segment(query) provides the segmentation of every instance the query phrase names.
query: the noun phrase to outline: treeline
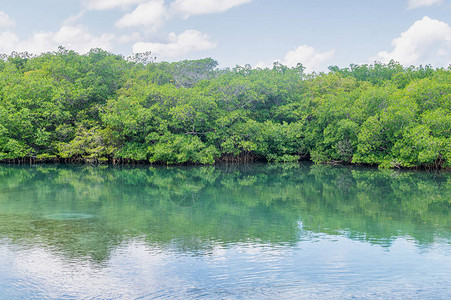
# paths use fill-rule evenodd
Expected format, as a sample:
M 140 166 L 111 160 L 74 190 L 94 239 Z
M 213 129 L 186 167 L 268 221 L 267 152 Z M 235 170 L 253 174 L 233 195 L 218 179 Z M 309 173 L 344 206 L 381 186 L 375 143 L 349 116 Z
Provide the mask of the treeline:
M 217 69 L 217 62 L 209 58 L 200 60 L 171 63 L 155 63 L 148 54 L 126 58 L 96 48 L 84 55 L 61 48 L 56 52 L 33 56 L 23 53 L 4 55 L 0 61 L 0 160 L 8 162 L 21 161 L 112 162 L 139 162 L 171 164 L 212 164 L 219 161 L 237 162 L 258 160 L 271 161 L 296 161 L 302 159 L 310 159 L 315 162 L 355 163 L 377 165 L 390 168 L 407 167 L 451 168 L 451 67 L 438 69 L 427 66 L 406 68 L 395 62 L 366 65 L 352 65 L 348 68 L 331 67 L 328 73 L 306 74 L 302 65 L 292 68 L 276 63 L 272 69 L 254 69 L 249 66 L 241 66 L 231 69 Z

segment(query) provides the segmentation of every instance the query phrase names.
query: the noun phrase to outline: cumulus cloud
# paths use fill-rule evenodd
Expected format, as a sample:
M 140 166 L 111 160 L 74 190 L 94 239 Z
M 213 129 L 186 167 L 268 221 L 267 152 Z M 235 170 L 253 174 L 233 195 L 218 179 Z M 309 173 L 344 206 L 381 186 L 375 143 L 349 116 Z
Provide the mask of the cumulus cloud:
M 253 0 L 175 0 L 171 5 L 171 10 L 177 13 L 181 14 L 186 18 L 192 15 L 196 15 L 216 13 L 224 12 L 234 7 L 242 5 L 250 2 Z
M 124 0 L 122 1 L 116 0 L 112 2 L 96 0 L 96 7 L 101 7 L 105 9 L 108 7 L 117 7 L 119 2 L 126 2 L 130 4 L 134 1 L 139 3 L 132 12 L 125 14 L 121 19 L 117 21 L 115 25 L 120 28 L 133 27 L 140 27 L 146 30 L 155 30 L 162 26 L 165 22 L 175 16 L 181 16 L 184 18 L 194 15 L 208 14 L 224 12 L 232 8 L 253 1 L 251 0 L 176 0 L 166 6 L 166 0 Z
M 8 54 L 15 50 L 16 45 L 19 43 L 19 39 L 14 33 L 10 32 L 4 32 L 0 33 L 0 42 L 1 40 L 0 47 L 0 53 L 4 53 Z
M 83 0 L 82 3 L 85 8 L 89 10 L 106 10 L 115 8 L 120 7 L 126 7 L 138 4 L 146 1 L 144 0 Z
M 56 50 L 60 45 L 72 50 L 83 53 L 87 52 L 93 48 L 101 48 L 107 50 L 112 50 L 111 42 L 115 36 L 111 34 L 103 34 L 99 36 L 94 36 L 89 33 L 85 26 L 80 25 L 78 26 L 63 26 L 56 32 L 43 32 L 35 33 L 29 40 L 20 40 L 18 36 L 10 32 L 4 32 L 0 34 L 0 39 L 2 42 L 0 45 L 0 52 L 5 53 L 10 53 L 14 51 L 22 52 L 25 51 L 37 54 Z
M 54 35 L 53 39 L 57 44 L 62 45 L 66 47 L 83 53 L 88 51 L 93 48 L 101 48 L 105 50 L 112 50 L 112 46 L 111 41 L 116 37 L 112 34 L 108 33 L 101 34 L 100 36 L 95 36 L 89 33 L 86 27 L 79 25 L 77 26 L 64 26 Z
M 406 31 L 402 33 L 400 37 L 396 38 L 391 42 L 394 47 L 392 52 L 383 51 L 378 53 L 372 60 L 376 60 L 386 62 L 392 59 L 399 62 L 404 65 L 430 64 L 437 66 L 445 66 L 451 63 L 451 27 L 446 23 L 426 17 L 416 22 Z
M 75 15 L 72 15 L 65 19 L 62 23 L 64 25 L 70 25 L 75 23 L 85 15 L 85 13 L 86 12 L 82 11 Z
M 409 0 L 408 5 L 408 9 L 413 9 L 426 6 L 431 6 L 435 4 L 439 4 L 444 0 Z
M 15 25 L 15 22 L 5 13 L 1 11 L 0 12 L 0 28 L 11 27 Z
M 132 43 L 142 40 L 142 36 L 140 33 L 136 32 L 133 32 L 135 33 L 120 35 L 122 36 L 117 37 L 116 41 L 119 43 L 124 44 Z
M 295 67 L 298 63 L 302 63 L 302 65 L 306 68 L 306 72 L 321 71 L 324 67 L 324 63 L 329 60 L 333 58 L 335 51 L 331 50 L 324 52 L 320 52 L 314 49 L 312 46 L 302 45 L 297 48 L 286 53 L 285 57 L 282 59 L 273 60 L 277 61 L 284 65 L 291 67 Z M 262 67 L 260 68 L 268 67 L 272 67 L 272 63 L 258 62 L 255 67 Z
M 188 30 L 178 35 L 174 33 L 169 34 L 168 43 L 137 42 L 133 46 L 133 53 L 141 53 L 149 51 L 159 59 L 166 58 L 173 58 L 190 52 L 201 51 L 216 48 L 216 43 L 212 42 L 208 35 L 195 30 Z
M 120 20 L 116 22 L 116 26 L 120 28 L 131 27 L 138 27 L 145 26 L 154 30 L 161 26 L 168 17 L 168 11 L 165 5 L 164 0 L 154 0 L 149 2 L 138 5 L 133 12 L 127 14 L 123 16 Z

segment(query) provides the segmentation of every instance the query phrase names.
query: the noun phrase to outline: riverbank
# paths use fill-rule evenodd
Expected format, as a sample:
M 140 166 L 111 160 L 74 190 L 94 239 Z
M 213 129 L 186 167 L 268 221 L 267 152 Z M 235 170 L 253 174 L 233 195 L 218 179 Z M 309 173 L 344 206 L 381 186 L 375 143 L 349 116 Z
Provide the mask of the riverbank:
M 40 159 L 34 158 L 8 159 L 0 160 L 0 164 L 7 165 L 34 165 L 45 164 L 80 165 L 110 165 L 115 166 L 117 165 L 128 166 L 206 166 L 237 165 L 244 164 L 244 165 L 257 163 L 272 164 L 261 157 L 244 158 L 242 157 L 228 157 L 218 159 L 212 164 L 203 164 L 186 162 L 175 164 L 169 164 L 162 162 L 151 162 L 143 160 L 120 159 L 108 158 L 99 160 L 95 159 L 82 159 L 78 158 L 68 159 L 52 158 Z M 404 170 L 443 171 L 451 172 L 451 168 L 447 168 L 437 165 L 420 165 L 422 166 L 408 167 L 393 167 L 389 169 Z M 322 165 L 341 166 L 368 167 L 376 169 L 380 168 L 378 165 L 370 164 L 344 163 L 340 161 L 332 161 L 328 162 L 318 163 Z M 293 162 L 277 162 L 280 163 L 301 163 L 306 162 L 315 163 L 307 158 Z

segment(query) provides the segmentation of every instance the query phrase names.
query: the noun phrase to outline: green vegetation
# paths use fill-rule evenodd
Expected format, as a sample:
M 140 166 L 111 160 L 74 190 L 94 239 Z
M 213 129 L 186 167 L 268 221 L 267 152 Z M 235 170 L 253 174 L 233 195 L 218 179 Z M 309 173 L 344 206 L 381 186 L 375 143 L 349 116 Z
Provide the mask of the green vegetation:
M 348 68 L 330 67 L 330 73 L 306 74 L 301 64 L 293 69 L 276 63 L 272 69 L 253 69 L 249 66 L 223 70 L 217 68 L 217 62 L 209 58 L 200 60 L 171 63 L 155 63 L 145 54 L 127 58 L 95 48 L 84 56 L 61 48 L 56 52 L 33 56 L 15 53 L 0 60 L 0 161 L 34 161 L 143 162 L 170 164 L 212 164 L 218 161 L 295 161 L 309 158 L 315 162 L 359 163 L 391 168 L 406 167 L 451 168 L 451 69 L 434 69 L 430 67 L 403 67 L 397 63 L 366 65 L 352 65 Z

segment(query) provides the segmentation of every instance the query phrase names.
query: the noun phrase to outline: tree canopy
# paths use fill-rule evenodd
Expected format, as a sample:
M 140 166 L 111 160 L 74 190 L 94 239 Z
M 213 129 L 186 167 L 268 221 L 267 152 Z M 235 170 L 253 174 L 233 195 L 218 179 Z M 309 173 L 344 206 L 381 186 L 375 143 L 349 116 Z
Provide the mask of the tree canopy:
M 154 61 L 149 53 L 126 58 L 95 48 L 85 55 L 61 48 L 55 52 L 34 56 L 27 53 L 14 53 L 0 60 L 0 161 L 25 160 L 38 161 L 141 162 L 171 164 L 191 163 L 198 164 L 212 164 L 219 161 L 295 161 L 308 158 L 316 162 L 356 163 L 376 165 L 389 168 L 408 167 L 451 168 L 451 67 L 435 69 L 429 66 L 405 67 L 393 61 L 387 64 L 353 65 L 347 68 L 330 67 L 328 73 L 305 74 L 302 64 L 291 68 L 277 63 L 271 68 L 253 68 L 248 65 L 227 69 L 217 69 L 218 63 L 211 58 L 170 63 Z

